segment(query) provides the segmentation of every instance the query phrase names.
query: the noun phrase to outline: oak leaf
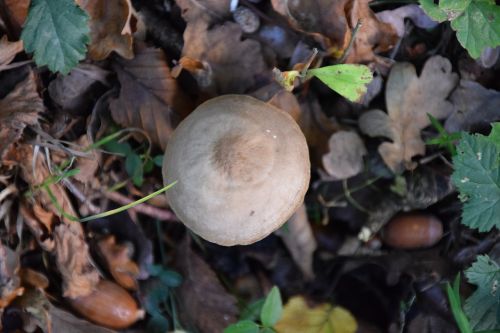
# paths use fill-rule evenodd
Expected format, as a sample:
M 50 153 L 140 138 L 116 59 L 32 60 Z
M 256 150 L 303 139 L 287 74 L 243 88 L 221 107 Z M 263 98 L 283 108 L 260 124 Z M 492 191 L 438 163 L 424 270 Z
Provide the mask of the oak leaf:
M 364 169 L 363 156 L 367 154 L 367 152 L 362 140 L 356 132 L 348 131 L 340 131 L 333 134 L 328 141 L 330 150 L 327 154 L 323 155 L 322 161 L 325 169 L 335 180 L 346 179 L 356 175 Z
M 411 63 L 397 63 L 392 69 L 388 79 L 386 91 L 386 105 L 388 113 L 378 110 L 372 110 L 364 113 L 359 120 L 360 129 L 366 134 L 373 137 L 382 136 L 393 141 L 380 144 L 378 150 L 384 161 L 394 173 L 398 173 L 406 169 L 413 170 L 417 164 L 411 160 L 415 155 L 425 155 L 425 144 L 421 138 L 420 131 L 430 125 L 429 114 L 437 118 L 446 118 L 453 110 L 453 105 L 446 99 L 458 82 L 458 75 L 453 73 L 451 63 L 447 59 L 440 56 L 435 56 L 428 59 L 419 78 L 414 67 Z

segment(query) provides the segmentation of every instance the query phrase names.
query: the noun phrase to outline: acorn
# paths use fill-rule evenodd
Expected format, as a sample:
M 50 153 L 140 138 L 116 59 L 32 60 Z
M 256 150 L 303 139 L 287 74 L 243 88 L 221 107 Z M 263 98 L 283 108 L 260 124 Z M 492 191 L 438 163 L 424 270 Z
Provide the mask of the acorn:
M 415 249 L 431 247 L 440 241 L 443 234 L 443 226 L 441 221 L 436 217 L 432 215 L 419 213 L 413 213 L 411 214 L 399 214 L 389 221 L 382 231 L 382 239 L 385 244 L 394 248 L 403 249 Z
M 100 280 L 91 294 L 73 299 L 68 299 L 71 306 L 81 315 L 87 319 L 97 324 L 114 329 L 120 329 L 127 328 L 138 320 L 144 318 L 144 310 L 138 308 L 136 301 L 133 298 L 124 288 L 112 282 L 105 280 Z

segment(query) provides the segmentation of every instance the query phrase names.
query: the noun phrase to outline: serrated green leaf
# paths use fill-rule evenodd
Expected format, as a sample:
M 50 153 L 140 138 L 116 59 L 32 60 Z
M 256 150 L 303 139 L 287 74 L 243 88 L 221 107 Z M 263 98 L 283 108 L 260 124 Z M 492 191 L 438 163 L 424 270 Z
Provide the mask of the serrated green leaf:
M 480 1 L 476 0 L 471 2 L 463 13 L 451 22 L 451 26 L 457 33 L 457 38 L 462 46 L 467 49 L 472 58 L 478 58 L 486 47 L 495 47 L 500 45 L 500 7 L 489 1 Z
M 420 5 L 426 14 L 434 20 L 438 22 L 443 22 L 447 20 L 448 18 L 445 11 L 440 8 L 437 4 L 435 4 L 433 0 L 420 0 Z
M 500 300 L 499 296 L 500 292 L 500 266 L 486 255 L 480 255 L 470 268 L 464 272 L 469 282 L 477 286 L 477 290 L 466 300 L 464 309 L 470 320 L 472 328 L 476 330 L 500 329 L 500 322 L 497 317 L 497 313 L 500 306 Z
M 480 231 L 488 231 L 495 227 L 500 230 L 500 183 L 500 148 L 492 141 L 489 138 L 482 135 L 473 135 L 464 133 L 457 148 L 457 155 L 453 157 L 454 172 L 452 176 L 452 181 L 458 189 L 462 198 L 466 198 L 463 209 L 462 216 L 462 223 L 472 228 L 476 228 Z
M 78 64 L 79 60 L 83 59 L 87 50 L 86 45 L 90 40 L 89 36 L 88 17 L 86 13 L 79 7 L 75 4 L 74 0 L 32 0 L 28 16 L 21 35 L 24 45 L 25 50 L 30 53 L 34 51 L 34 60 L 38 66 L 42 66 L 47 65 L 51 71 L 66 74 L 74 67 Z
M 500 149 L 500 122 L 498 122 L 492 124 L 492 129 L 488 137 L 489 140 L 493 143 Z
M 278 322 L 282 315 L 283 309 L 282 301 L 279 289 L 275 285 L 269 293 L 262 307 L 260 317 L 262 324 L 267 327 L 271 327 Z
M 312 69 L 307 72 L 307 77 L 315 76 L 333 90 L 349 100 L 354 102 L 359 100 L 366 92 L 367 86 L 373 79 L 373 75 L 368 66 L 351 64 L 340 64 L 338 65 L 328 66 L 320 68 Z
M 258 333 L 259 331 L 259 327 L 255 322 L 248 320 L 243 320 L 229 326 L 225 329 L 224 328 L 224 333 Z

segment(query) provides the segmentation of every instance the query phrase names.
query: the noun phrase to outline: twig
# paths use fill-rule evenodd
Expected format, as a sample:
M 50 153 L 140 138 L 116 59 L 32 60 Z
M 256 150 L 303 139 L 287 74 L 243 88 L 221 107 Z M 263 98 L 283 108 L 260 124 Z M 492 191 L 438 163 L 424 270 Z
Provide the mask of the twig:
M 359 19 L 356 24 L 356 25 L 353 30 L 349 43 L 342 56 L 339 60 L 338 63 L 344 63 L 352 48 L 354 43 L 355 38 L 359 30 L 362 25 L 362 21 L 363 20 Z
M 174 213 L 167 210 L 163 209 L 144 203 L 143 204 L 136 206 L 131 209 L 143 214 L 144 214 L 157 219 L 161 221 L 178 221 L 178 220 Z M 118 192 L 104 192 L 105 196 L 109 199 L 121 205 L 127 205 L 135 201 Z

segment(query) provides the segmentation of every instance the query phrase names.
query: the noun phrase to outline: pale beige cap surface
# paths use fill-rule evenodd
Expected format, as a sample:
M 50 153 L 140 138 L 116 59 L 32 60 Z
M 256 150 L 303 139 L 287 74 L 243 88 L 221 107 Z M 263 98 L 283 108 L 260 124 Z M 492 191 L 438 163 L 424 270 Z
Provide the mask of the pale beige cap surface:
M 255 98 L 244 95 L 226 95 L 204 102 L 180 124 L 169 141 L 163 164 L 163 176 L 165 184 L 179 181 L 167 194 L 169 204 L 180 220 L 189 228 L 206 240 L 225 246 L 250 244 L 265 237 L 285 223 L 303 201 L 310 180 L 310 166 L 308 150 L 305 138 L 295 121 L 286 113 Z

